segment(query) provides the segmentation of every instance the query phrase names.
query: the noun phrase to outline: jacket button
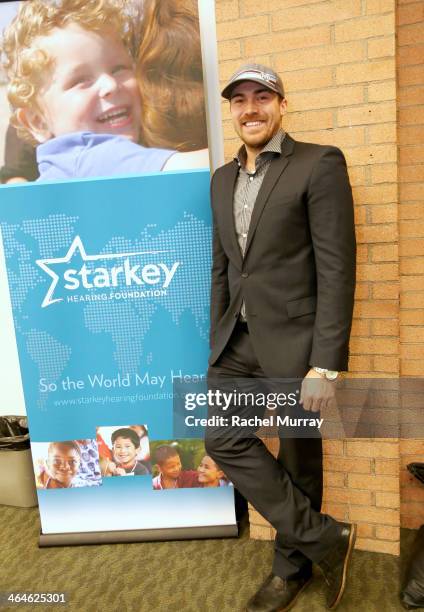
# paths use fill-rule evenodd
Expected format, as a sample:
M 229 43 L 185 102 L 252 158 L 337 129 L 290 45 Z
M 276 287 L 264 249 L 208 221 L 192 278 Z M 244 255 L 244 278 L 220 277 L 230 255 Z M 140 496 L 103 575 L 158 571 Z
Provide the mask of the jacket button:
M 249 274 L 246 272 L 244 272 L 241 274 L 242 278 L 248 278 Z

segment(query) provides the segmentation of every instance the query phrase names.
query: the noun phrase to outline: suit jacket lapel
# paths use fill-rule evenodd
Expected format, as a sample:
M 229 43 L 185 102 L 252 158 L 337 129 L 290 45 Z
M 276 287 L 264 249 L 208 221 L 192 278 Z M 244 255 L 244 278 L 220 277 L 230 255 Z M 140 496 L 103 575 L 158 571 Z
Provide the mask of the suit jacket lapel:
M 281 155 L 272 160 L 269 168 L 265 175 L 263 182 L 259 191 L 255 202 L 249 227 L 245 252 L 244 257 L 246 257 L 262 212 L 271 192 L 280 176 L 287 166 L 289 162 L 289 157 L 294 149 L 294 141 L 287 133 L 282 144 L 282 151 Z
M 223 206 L 224 226 L 223 231 L 229 232 L 234 258 L 236 259 L 239 266 L 241 269 L 242 261 L 242 257 L 236 234 L 233 207 L 235 185 L 239 169 L 237 162 L 235 161 L 228 167 L 227 174 L 224 179 L 222 197 Z

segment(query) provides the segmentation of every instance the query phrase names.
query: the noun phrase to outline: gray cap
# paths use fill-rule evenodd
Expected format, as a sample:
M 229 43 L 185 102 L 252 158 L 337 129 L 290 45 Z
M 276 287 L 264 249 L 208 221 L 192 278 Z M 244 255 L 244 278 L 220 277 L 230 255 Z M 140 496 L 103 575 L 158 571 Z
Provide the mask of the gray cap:
M 225 99 L 230 99 L 233 88 L 241 81 L 252 81 L 262 85 L 278 94 L 284 98 L 284 89 L 282 81 L 278 74 L 271 68 L 264 65 L 256 64 L 246 64 L 239 68 L 231 77 L 228 83 L 222 91 L 221 94 Z

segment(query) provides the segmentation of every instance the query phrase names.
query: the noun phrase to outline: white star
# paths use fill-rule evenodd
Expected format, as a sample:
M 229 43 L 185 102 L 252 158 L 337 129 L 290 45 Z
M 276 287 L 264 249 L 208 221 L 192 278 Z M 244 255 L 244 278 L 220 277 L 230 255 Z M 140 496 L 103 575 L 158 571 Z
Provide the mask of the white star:
M 41 305 L 44 308 L 54 303 L 63 301 L 63 298 L 51 299 L 59 280 L 59 276 L 47 266 L 54 264 L 66 263 L 70 261 L 75 253 L 79 251 L 82 261 L 95 261 L 100 260 L 122 258 L 131 256 L 164 253 L 169 251 L 148 251 L 127 253 L 109 254 L 87 255 L 84 246 L 80 237 L 76 236 L 64 257 L 60 258 L 53 258 L 36 260 L 37 265 L 52 278 L 51 284 Z

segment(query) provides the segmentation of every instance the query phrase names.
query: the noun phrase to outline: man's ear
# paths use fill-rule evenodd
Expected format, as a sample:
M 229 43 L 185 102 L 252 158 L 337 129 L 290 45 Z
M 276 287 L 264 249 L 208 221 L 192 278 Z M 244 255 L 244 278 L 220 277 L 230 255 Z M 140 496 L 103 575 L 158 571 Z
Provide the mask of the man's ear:
M 281 117 L 286 113 L 287 107 L 287 102 L 286 98 L 281 98 L 280 103 L 280 109 Z
M 50 131 L 40 111 L 33 108 L 21 108 L 17 110 L 16 116 L 19 123 L 28 130 L 37 142 L 41 144 L 52 138 L 53 135 Z

